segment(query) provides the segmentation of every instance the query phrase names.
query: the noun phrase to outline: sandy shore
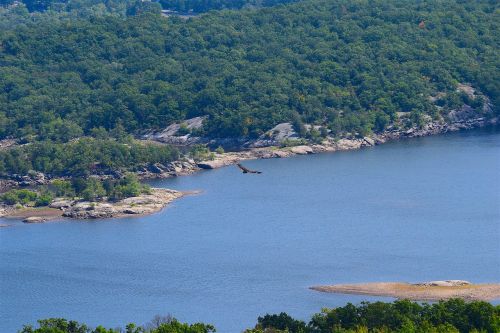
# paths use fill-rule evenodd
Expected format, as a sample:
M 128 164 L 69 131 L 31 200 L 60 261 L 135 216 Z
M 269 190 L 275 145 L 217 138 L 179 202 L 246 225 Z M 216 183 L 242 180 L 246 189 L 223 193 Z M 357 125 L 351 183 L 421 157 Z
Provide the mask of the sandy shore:
M 384 282 L 382 283 L 341 284 L 335 285 L 316 286 L 309 288 L 317 291 L 333 293 L 364 295 L 392 297 L 402 299 L 407 299 L 417 301 L 431 301 L 444 300 L 452 298 L 460 298 L 471 301 L 478 300 L 489 301 L 495 299 L 500 299 L 500 284 L 496 283 L 486 284 L 443 285 L 435 285 L 431 283 L 417 284 L 394 282 Z

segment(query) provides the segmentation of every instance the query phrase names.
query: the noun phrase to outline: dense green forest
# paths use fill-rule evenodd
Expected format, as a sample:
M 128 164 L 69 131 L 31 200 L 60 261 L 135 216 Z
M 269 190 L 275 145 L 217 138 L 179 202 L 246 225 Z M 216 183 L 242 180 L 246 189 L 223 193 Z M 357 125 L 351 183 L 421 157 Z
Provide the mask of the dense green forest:
M 29 12 L 41 12 L 49 10 L 58 11 L 70 11 L 97 6 L 101 6 L 111 12 L 118 12 L 128 7 L 132 6 L 142 1 L 130 0 L 54 0 L 0 0 L 0 6 L 6 7 L 11 6 L 14 4 L 23 4 Z
M 179 153 L 177 149 L 166 145 L 144 144 L 133 141 L 125 143 L 110 139 L 103 139 L 83 138 L 65 144 L 48 141 L 38 142 L 0 151 L 0 174 L 8 175 L 16 174 L 25 175 L 32 171 L 42 172 L 53 177 L 68 176 L 85 177 L 91 174 L 112 174 L 117 171 L 133 171 L 153 163 L 161 163 L 165 164 L 179 158 Z
M 331 309 L 325 309 L 320 313 L 313 315 L 308 324 L 300 320 L 295 319 L 284 313 L 259 317 L 255 328 L 246 330 L 245 333 L 366 333 L 370 332 L 383 333 L 395 332 L 406 333 L 470 333 L 474 332 L 495 333 L 500 331 L 500 306 L 494 306 L 485 302 L 476 301 L 468 303 L 458 299 L 454 299 L 431 304 L 421 304 L 404 300 L 397 301 L 390 303 L 377 302 L 373 303 L 364 302 L 357 306 L 349 303 L 345 306 Z M 203 333 L 216 332 L 213 326 L 199 323 L 191 325 L 183 324 L 168 316 L 164 317 L 157 316 L 154 320 L 143 326 L 132 324 L 127 325 L 125 331 L 121 330 L 106 329 L 100 326 L 95 329 L 89 329 L 86 325 L 63 319 L 51 319 L 39 321 L 39 327 L 26 326 L 19 333 L 116 333 L 120 332 L 133 333 Z
M 16 2 L 24 4 L 29 12 L 37 12 L 50 10 L 61 11 L 70 11 L 85 7 L 89 8 L 98 5 L 105 7 L 109 11 L 116 13 L 124 10 L 123 9 L 142 5 L 142 1 L 132 0 L 46 0 L 0 0 L 0 6 L 8 7 Z M 198 13 L 206 12 L 210 10 L 233 9 L 240 9 L 246 7 L 264 7 L 273 6 L 279 4 L 291 2 L 297 0 L 154 0 L 145 2 L 158 3 L 162 8 L 182 12 L 187 12 L 192 11 Z
M 124 18 L 149 12 L 160 13 L 161 9 L 161 4 L 154 2 L 145 2 L 138 0 L 79 0 L 63 1 L 41 0 L 27 0 L 23 1 L 5 0 L 0 0 L 0 30 L 4 31 L 17 29 L 21 26 L 29 24 L 36 25 L 41 23 L 46 24 L 62 24 L 63 22 L 72 21 L 76 19 L 85 20 L 95 17 L 103 17 L 112 16 Z
M 280 4 L 284 4 L 298 0 L 159 0 L 159 2 L 164 9 L 174 10 L 180 12 L 187 12 L 192 11 L 196 13 L 201 13 L 213 10 L 231 9 L 252 8 L 257 8 L 274 6 Z
M 201 134 L 211 137 L 256 137 L 281 122 L 292 121 L 299 129 L 301 123 L 325 124 L 335 136 L 347 132 L 364 134 L 381 131 L 396 119 L 396 112 L 408 112 L 415 124 L 426 114 L 433 118 L 446 117 L 446 111 L 468 101 L 466 96 L 456 92 L 457 83 L 466 82 L 485 93 L 499 110 L 499 4 L 493 0 L 467 1 L 306 0 L 301 2 L 270 8 L 212 12 L 195 19 L 164 18 L 153 12 L 145 12 L 132 16 L 95 16 L 71 20 L 44 20 L 0 31 L 0 139 L 11 136 L 36 140 L 61 138 L 60 129 L 69 127 L 77 133 L 91 135 L 98 127 L 109 131 L 122 125 L 128 133 L 138 134 L 148 129 L 159 129 L 179 120 L 202 115 L 209 115 Z M 483 100 L 476 100 L 474 106 L 479 114 Z M 437 105 L 429 100 L 429 96 L 439 96 Z
M 128 174 L 120 179 L 109 179 L 101 180 L 92 177 L 84 178 L 72 178 L 71 181 L 58 179 L 54 180 L 50 186 L 41 187 L 38 191 L 23 189 L 12 189 L 0 195 L 0 201 L 8 205 L 19 205 L 31 207 L 39 207 L 48 206 L 55 197 L 76 198 L 81 198 L 87 201 L 95 201 L 105 199 L 109 201 L 115 201 L 130 197 L 138 196 L 141 194 L 151 194 L 151 188 L 145 184 L 141 184 L 135 174 Z

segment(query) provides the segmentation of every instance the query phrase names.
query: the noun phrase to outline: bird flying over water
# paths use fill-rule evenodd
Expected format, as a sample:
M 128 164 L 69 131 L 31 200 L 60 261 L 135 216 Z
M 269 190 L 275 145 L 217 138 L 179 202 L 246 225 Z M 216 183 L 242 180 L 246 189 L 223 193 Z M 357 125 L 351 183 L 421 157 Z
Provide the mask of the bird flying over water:
M 263 173 L 261 171 L 257 171 L 251 170 L 245 167 L 239 163 L 235 164 L 241 169 L 243 173 L 252 173 L 259 174 Z

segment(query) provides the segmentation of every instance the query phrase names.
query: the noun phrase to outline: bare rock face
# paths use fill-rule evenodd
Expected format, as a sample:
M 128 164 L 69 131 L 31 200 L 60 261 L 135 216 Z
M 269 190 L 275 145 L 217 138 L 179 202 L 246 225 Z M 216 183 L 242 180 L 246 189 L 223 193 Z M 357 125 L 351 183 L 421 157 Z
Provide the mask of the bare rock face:
M 375 140 L 369 137 L 364 137 L 363 140 L 365 141 L 366 145 L 370 146 L 374 146 L 376 144 Z
M 251 143 L 249 147 L 255 148 L 260 147 L 275 146 L 280 144 L 284 141 L 288 139 L 298 139 L 299 137 L 295 131 L 291 123 L 280 123 L 259 137 L 256 141 Z
M 73 200 L 69 200 L 60 198 L 56 198 L 49 206 L 51 208 L 61 209 L 66 208 L 71 206 L 76 202 Z
M 197 166 L 202 169 L 215 169 L 234 164 L 241 160 L 246 159 L 247 155 L 246 153 L 230 153 L 222 156 L 213 160 L 206 161 L 202 161 L 197 163 Z
M 136 173 L 143 179 L 158 178 L 167 178 L 191 174 L 199 170 L 199 168 L 194 160 L 190 159 L 182 159 L 184 160 L 173 161 L 165 164 L 157 163 L 151 164 Z
M 171 144 L 178 145 L 194 144 L 199 142 L 203 139 L 196 137 L 189 133 L 187 134 L 179 135 L 179 129 L 184 128 L 190 131 L 199 129 L 203 126 L 203 122 L 208 116 L 202 116 L 189 119 L 181 123 L 176 123 L 172 124 L 160 132 L 148 134 L 144 136 L 145 139 L 157 141 Z
M 337 150 L 347 150 L 356 149 L 360 148 L 363 144 L 364 140 L 360 139 L 339 139 L 335 144 Z
M 277 125 L 269 131 L 273 140 L 282 141 L 286 139 L 291 139 L 298 138 L 298 136 L 293 127 L 291 123 L 282 123 Z
M 449 287 L 460 286 L 471 285 L 471 282 L 463 280 L 439 280 L 437 281 L 432 281 L 414 284 L 414 285 L 421 286 L 434 286 Z
M 471 86 L 467 84 L 459 83 L 457 86 L 457 92 L 462 92 L 466 94 L 471 98 L 475 98 L 476 92 L 476 90 Z
M 226 166 L 227 165 L 229 165 L 226 161 L 221 159 L 222 160 L 204 161 L 200 162 L 196 165 L 200 168 L 203 169 L 214 169 Z
M 127 208 L 123 209 L 123 213 L 126 214 L 137 215 L 146 214 L 152 210 L 144 208 L 143 208 L 129 207 L 131 208 Z
M 7 206 L 3 206 L 5 207 L 0 207 L 0 217 L 2 217 L 7 216 L 12 209 L 13 208 L 11 208 Z
M 294 154 L 301 155 L 312 154 L 313 152 L 313 151 L 312 147 L 304 145 L 300 146 L 295 146 L 290 149 L 290 151 Z
M 63 216 L 73 218 L 85 219 L 106 218 L 112 217 L 116 214 L 116 210 L 114 208 L 111 204 L 103 203 L 80 202 L 71 206 L 64 210 Z
M 24 223 L 41 223 L 46 222 L 46 218 L 34 216 L 30 216 L 32 217 L 28 217 L 23 220 Z
M 467 120 L 472 118 L 477 115 L 473 108 L 468 105 L 464 105 L 460 108 L 455 110 L 450 111 L 448 114 L 448 118 L 453 122 L 458 122 Z
M 114 202 L 74 202 L 69 206 L 63 206 L 60 208 L 64 210 L 63 216 L 71 218 L 82 219 L 91 219 L 104 218 L 121 217 L 127 215 L 150 214 L 160 210 L 172 201 L 183 196 L 182 192 L 166 189 L 152 189 L 151 194 L 143 194 L 139 196 L 126 198 L 122 200 Z

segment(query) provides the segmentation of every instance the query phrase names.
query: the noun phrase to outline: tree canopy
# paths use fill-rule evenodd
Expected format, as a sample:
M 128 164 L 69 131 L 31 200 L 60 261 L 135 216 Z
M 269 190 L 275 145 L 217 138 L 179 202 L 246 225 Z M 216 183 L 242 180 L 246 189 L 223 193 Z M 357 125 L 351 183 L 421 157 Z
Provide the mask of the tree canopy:
M 295 319 L 285 313 L 276 314 L 259 317 L 254 328 L 248 329 L 243 333 L 392 333 L 410 333 L 414 332 L 431 333 L 469 333 L 476 332 L 495 333 L 500 331 L 500 306 L 481 301 L 465 302 L 459 299 L 452 299 L 431 304 L 422 304 L 405 300 L 399 300 L 392 303 L 376 302 L 372 303 L 366 302 L 356 305 L 349 303 L 344 306 L 331 309 L 324 309 L 319 313 L 313 315 L 309 323 Z M 106 329 L 102 326 L 92 329 L 85 325 L 78 322 L 55 318 L 38 321 L 39 327 L 35 328 L 30 325 L 25 326 L 19 333 L 116 333 L 120 332 L 133 333 L 208 333 L 217 331 L 212 325 L 207 325 L 202 323 L 190 324 L 181 323 L 170 316 L 156 316 L 152 321 L 143 326 L 128 324 L 125 331 L 121 330 Z
M 482 91 L 499 110 L 499 12 L 497 2 L 492 0 L 466 1 L 306 0 L 301 2 L 268 8 L 210 12 L 194 19 L 166 18 L 155 12 L 142 12 L 130 17 L 91 15 L 70 20 L 47 19 L 0 31 L 0 139 L 10 136 L 40 140 L 47 139 L 62 141 L 81 135 L 90 135 L 100 128 L 110 131 L 121 125 L 127 133 L 139 134 L 150 129 L 158 129 L 194 116 L 209 115 L 201 134 L 211 137 L 256 137 L 281 122 L 324 124 L 335 134 L 379 132 L 395 121 L 397 112 L 408 112 L 416 122 L 424 114 L 433 118 L 446 117 L 447 110 L 465 101 L 466 97 L 456 91 L 457 83 L 467 83 Z M 482 101 L 476 101 L 475 111 L 480 114 Z M 430 100 L 430 96 L 437 96 L 437 103 Z

